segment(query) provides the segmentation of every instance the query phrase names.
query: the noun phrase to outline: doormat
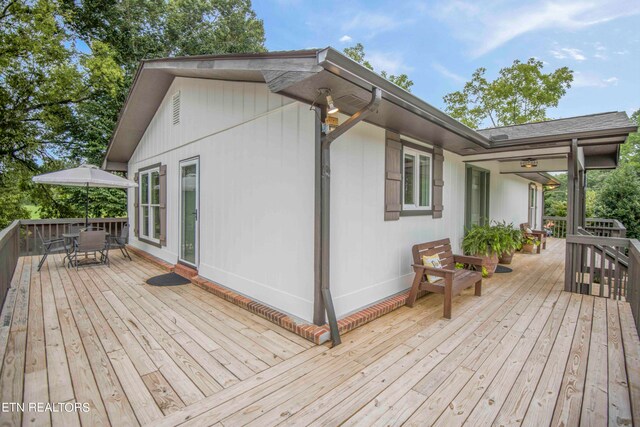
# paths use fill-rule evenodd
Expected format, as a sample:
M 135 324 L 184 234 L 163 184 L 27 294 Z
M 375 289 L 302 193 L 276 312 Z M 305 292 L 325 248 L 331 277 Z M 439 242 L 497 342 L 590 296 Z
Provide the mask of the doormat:
M 191 283 L 190 280 L 183 277 L 173 272 L 149 278 L 146 282 L 147 284 L 155 286 L 173 286 L 182 285 L 186 284 Z
M 500 265 L 498 265 L 496 269 L 495 273 L 511 273 L 513 270 L 510 268 Z

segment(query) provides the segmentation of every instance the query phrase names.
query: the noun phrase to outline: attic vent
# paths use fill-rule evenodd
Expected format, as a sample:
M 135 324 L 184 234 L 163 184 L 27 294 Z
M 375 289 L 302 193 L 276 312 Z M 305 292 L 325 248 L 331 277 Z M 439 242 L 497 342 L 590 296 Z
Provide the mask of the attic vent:
M 181 108 L 180 99 L 180 92 L 178 91 L 173 95 L 172 100 L 172 121 L 173 125 L 176 125 L 180 123 L 180 106 Z
M 354 108 L 358 110 L 364 107 L 368 104 L 368 101 L 357 96 L 353 94 L 348 94 L 336 99 L 336 104 L 341 107 L 346 106 Z
M 504 141 L 509 139 L 509 136 L 506 134 L 495 134 L 497 135 L 492 135 L 490 138 L 491 141 Z

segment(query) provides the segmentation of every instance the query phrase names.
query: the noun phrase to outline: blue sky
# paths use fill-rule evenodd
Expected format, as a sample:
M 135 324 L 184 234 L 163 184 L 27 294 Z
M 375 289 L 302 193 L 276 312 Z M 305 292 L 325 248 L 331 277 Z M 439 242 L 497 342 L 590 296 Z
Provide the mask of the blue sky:
M 640 107 L 640 0 L 518 1 L 495 0 L 377 1 L 358 1 L 254 0 L 253 8 L 264 21 L 268 50 L 285 50 L 331 46 L 340 50 L 359 42 L 364 45 L 367 58 L 377 70 L 386 70 L 391 73 L 407 73 L 414 82 L 413 93 L 440 109 L 444 108 L 442 98 L 445 94 L 460 89 L 477 67 L 485 67 L 489 78 L 494 78 L 500 68 L 510 65 L 514 59 L 526 60 L 532 56 L 543 61 L 547 72 L 566 65 L 574 71 L 574 83 L 557 107 L 548 111 L 548 117 L 559 118 L 614 110 L 632 112 Z

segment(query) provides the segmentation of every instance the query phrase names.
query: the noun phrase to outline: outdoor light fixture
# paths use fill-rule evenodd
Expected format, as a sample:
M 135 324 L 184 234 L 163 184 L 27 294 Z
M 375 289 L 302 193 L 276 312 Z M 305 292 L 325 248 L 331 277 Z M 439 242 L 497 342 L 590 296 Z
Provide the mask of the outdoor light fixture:
M 520 163 L 520 166 L 524 168 L 530 168 L 537 167 L 538 165 L 538 161 L 534 159 L 529 158 L 529 159 L 522 160 Z
M 327 113 L 329 114 L 333 114 L 338 112 L 340 110 L 334 104 L 332 96 L 329 93 L 326 97 L 327 105 Z
M 327 109 L 327 114 L 334 114 L 338 112 L 339 108 L 335 106 L 333 99 L 331 95 L 331 90 L 326 88 L 320 88 L 318 91 L 320 95 L 324 95 L 326 97 Z

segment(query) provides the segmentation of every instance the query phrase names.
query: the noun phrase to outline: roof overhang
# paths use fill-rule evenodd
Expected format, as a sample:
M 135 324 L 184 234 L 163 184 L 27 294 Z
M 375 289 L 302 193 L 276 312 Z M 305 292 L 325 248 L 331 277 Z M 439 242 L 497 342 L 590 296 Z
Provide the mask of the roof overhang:
M 271 91 L 309 104 L 325 105 L 323 97 L 318 97 L 318 89 L 331 88 L 333 99 L 343 113 L 351 115 L 360 109 L 371 97 L 371 93 L 376 87 L 382 90 L 382 99 L 376 112 L 368 116 L 365 121 L 419 140 L 427 142 L 466 157 L 494 156 L 507 152 L 556 149 L 570 146 L 573 135 L 554 135 L 547 137 L 518 139 L 507 141 L 492 141 L 489 137 L 462 124 L 441 111 L 331 48 L 308 50 L 249 54 L 215 55 L 160 59 L 143 61 L 138 69 L 107 150 L 102 168 L 121 168 L 128 162 L 176 76 L 177 77 L 266 83 Z M 610 129 L 579 135 L 580 144 L 585 146 L 585 154 L 592 151 L 598 159 L 586 162 L 592 165 L 610 165 L 612 160 L 617 164 L 617 148 L 635 128 L 629 127 L 625 132 L 619 129 Z M 610 145 L 610 149 L 602 149 L 601 145 Z M 615 160 L 610 156 L 615 152 Z
M 522 172 L 520 173 L 516 173 L 516 175 L 528 180 L 542 185 L 548 188 L 556 188 L 560 185 L 560 181 L 551 175 L 545 172 Z

